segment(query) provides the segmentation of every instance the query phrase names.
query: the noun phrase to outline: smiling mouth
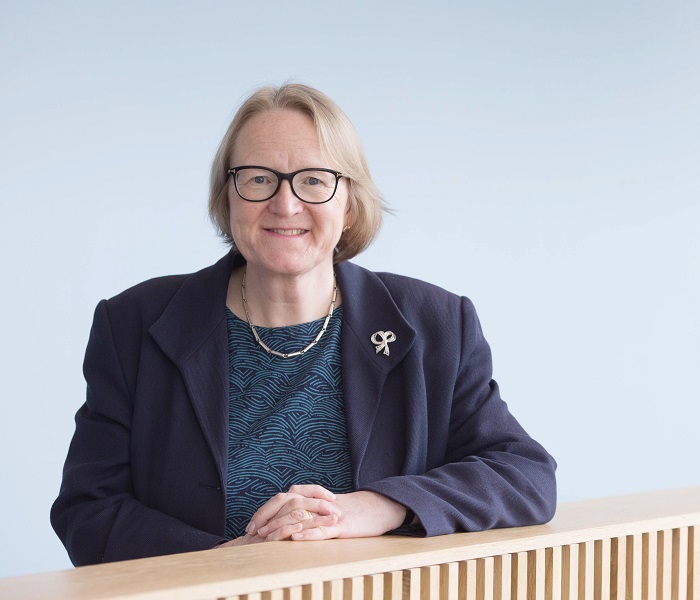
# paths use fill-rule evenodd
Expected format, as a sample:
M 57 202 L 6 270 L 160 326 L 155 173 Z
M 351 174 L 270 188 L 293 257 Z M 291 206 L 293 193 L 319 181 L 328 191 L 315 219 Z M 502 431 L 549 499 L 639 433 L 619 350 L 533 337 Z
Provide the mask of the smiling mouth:
M 271 232 L 282 235 L 286 236 L 290 236 L 301 235 L 307 231 L 303 229 L 270 229 Z

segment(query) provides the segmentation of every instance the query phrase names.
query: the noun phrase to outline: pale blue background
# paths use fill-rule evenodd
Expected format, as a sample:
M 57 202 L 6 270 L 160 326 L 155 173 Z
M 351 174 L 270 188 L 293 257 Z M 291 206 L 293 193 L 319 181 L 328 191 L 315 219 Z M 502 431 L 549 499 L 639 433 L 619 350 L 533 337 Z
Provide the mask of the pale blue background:
M 191 271 L 212 263 L 224 252 L 205 217 L 209 165 L 217 145 L 241 98 L 257 85 L 292 78 L 321 88 L 344 108 L 360 132 L 376 181 L 395 210 L 377 243 L 357 260 L 361 265 L 429 280 L 473 299 L 494 352 L 496 377 L 515 415 L 559 460 L 560 499 L 568 500 L 698 484 L 700 381 L 700 5 L 696 2 L 604 2 L 579 2 L 265 2 L 3 2 L 0 6 L 0 277 L 2 416 L 0 420 L 0 577 L 70 566 L 47 521 L 77 409 L 85 397 L 80 365 L 96 302 L 155 275 Z

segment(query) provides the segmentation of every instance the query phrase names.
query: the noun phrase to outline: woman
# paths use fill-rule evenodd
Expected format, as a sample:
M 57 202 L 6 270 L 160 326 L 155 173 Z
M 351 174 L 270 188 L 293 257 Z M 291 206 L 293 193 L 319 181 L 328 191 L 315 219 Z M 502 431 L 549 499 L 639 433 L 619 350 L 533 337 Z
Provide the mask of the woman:
M 52 509 L 52 523 L 76 565 L 276 540 L 307 540 L 380 535 L 387 532 L 426 535 L 534 524 L 550 520 L 555 508 L 555 462 L 511 417 L 491 376 L 490 354 L 471 302 L 429 284 L 387 273 L 373 273 L 345 261 L 368 247 L 380 227 L 382 206 L 353 127 L 334 102 L 313 88 L 294 84 L 259 90 L 244 102 L 224 137 L 212 169 L 210 204 L 211 218 L 233 249 L 218 263 L 195 274 L 152 279 L 98 305 L 83 367 L 88 385 L 86 404 L 79 410 L 60 494 Z

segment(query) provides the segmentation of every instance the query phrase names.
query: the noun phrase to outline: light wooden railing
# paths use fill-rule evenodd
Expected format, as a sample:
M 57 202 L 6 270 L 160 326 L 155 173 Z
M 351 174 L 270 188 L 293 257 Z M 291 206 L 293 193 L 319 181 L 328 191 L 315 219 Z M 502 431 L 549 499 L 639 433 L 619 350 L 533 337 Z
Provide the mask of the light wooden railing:
M 632 599 L 663 598 L 683 600 L 700 600 L 700 487 L 559 505 L 555 519 L 548 525 L 443 536 L 427 539 L 388 537 L 305 543 L 282 542 L 145 559 L 0 580 L 0 599 L 218 600 L 415 600 L 510 599 Z

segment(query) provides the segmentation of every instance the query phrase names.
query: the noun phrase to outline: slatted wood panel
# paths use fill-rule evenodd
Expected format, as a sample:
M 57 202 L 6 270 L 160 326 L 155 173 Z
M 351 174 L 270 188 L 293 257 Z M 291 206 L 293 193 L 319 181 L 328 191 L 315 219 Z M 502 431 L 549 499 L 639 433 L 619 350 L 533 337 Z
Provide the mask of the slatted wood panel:
M 698 541 L 698 527 L 693 526 L 579 543 L 464 561 L 314 583 L 277 590 L 226 597 L 226 600 L 522 600 L 541 600 L 580 599 L 605 600 L 609 598 L 651 600 L 700 600 L 698 593 L 698 559 L 696 553 Z
M 622 600 L 698 600 L 698 559 L 696 553 L 698 541 L 698 527 L 693 526 L 617 537 L 458 562 L 451 562 L 383 574 L 326 582 L 323 586 L 323 595 L 303 594 L 303 600 L 427 600 L 604 600 L 611 598 Z M 264 596 L 259 599 L 249 595 L 239 600 L 273 600 Z M 284 600 L 294 600 L 285 594 Z

